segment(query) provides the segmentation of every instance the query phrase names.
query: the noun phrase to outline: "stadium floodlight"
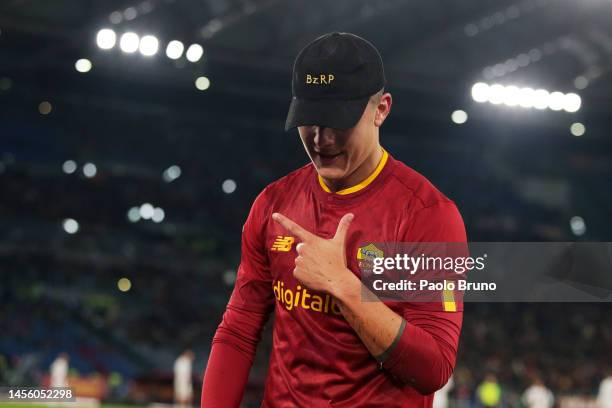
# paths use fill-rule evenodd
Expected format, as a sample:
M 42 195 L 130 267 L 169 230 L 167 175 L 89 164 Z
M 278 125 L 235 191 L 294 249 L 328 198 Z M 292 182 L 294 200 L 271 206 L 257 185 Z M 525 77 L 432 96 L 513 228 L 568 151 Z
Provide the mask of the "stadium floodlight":
M 112 24 L 120 24 L 123 19 L 123 15 L 121 12 L 117 11 L 113 11 L 109 16 L 109 19 Z
M 505 86 L 500 84 L 494 84 L 490 85 L 483 82 L 478 82 L 472 86 L 471 93 L 472 98 L 475 102 L 482 103 L 488 102 L 495 105 L 503 104 L 511 107 L 532 108 L 541 110 L 548 109 L 555 111 L 559 111 L 564 110 L 571 113 L 577 112 L 580 108 L 582 103 L 581 97 L 574 93 L 565 94 L 559 91 L 551 92 L 544 89 L 534 89 L 527 87 L 520 88 L 514 85 Z
M 452 121 L 456 124 L 462 124 L 466 122 L 468 118 L 468 116 L 466 112 L 462 110 L 455 110 L 451 115 L 451 117 Z
M 151 35 L 144 35 L 140 41 L 139 48 L 140 53 L 145 56 L 153 56 L 158 52 L 159 48 L 159 41 L 155 36 Z
M 489 92 L 489 102 L 496 105 L 502 104 L 505 98 L 505 89 L 503 85 L 499 84 L 494 84 L 490 87 Z
M 549 95 L 550 95 L 548 91 L 543 89 L 538 89 L 534 91 L 533 98 L 533 107 L 537 109 L 542 110 L 546 109 L 548 106 Z
M 116 32 L 111 29 L 102 29 L 98 31 L 96 38 L 96 42 L 99 48 L 106 50 L 111 49 L 115 46 L 116 42 Z
M 94 163 L 89 163 L 89 162 L 84 165 L 82 170 L 85 177 L 90 178 L 94 178 L 97 173 L 97 168 Z
M 180 167 L 177 165 L 172 165 L 163 172 L 162 177 L 165 182 L 169 183 L 179 178 L 180 177 L 182 172 Z
M 201 91 L 207 90 L 210 86 L 210 80 L 205 76 L 201 76 L 196 79 L 195 84 L 196 88 Z
M 133 223 L 138 222 L 141 218 L 140 212 L 140 208 L 138 207 L 131 207 L 128 211 L 127 216 L 128 220 Z
M 536 91 L 531 88 L 527 87 L 520 89 L 519 104 L 520 107 L 526 108 L 530 108 L 534 107 L 534 96 L 535 92 Z
M 124 20 L 130 21 L 134 19 L 138 16 L 138 12 L 136 8 L 134 7 L 129 7 L 123 11 L 123 17 L 126 19 Z
M 489 90 L 490 88 L 488 84 L 481 82 L 480 82 L 473 85 L 472 90 L 472 97 L 476 102 L 483 103 L 488 101 L 489 95 Z
M 233 193 L 236 190 L 237 186 L 236 182 L 235 181 L 231 179 L 226 179 L 222 184 L 222 189 L 224 193 L 229 194 Z
M 92 68 L 92 64 L 90 60 L 86 59 L 78 59 L 75 64 L 75 68 L 78 72 L 82 73 L 86 73 L 90 71 Z
M 135 33 L 131 32 L 127 32 L 122 35 L 120 41 L 120 47 L 123 52 L 128 53 L 133 53 L 137 51 L 139 47 L 140 40 L 139 36 Z
M 194 63 L 199 61 L 201 58 L 203 54 L 203 47 L 198 44 L 191 44 L 187 50 L 186 55 L 186 56 L 189 61 Z
M 579 137 L 584 135 L 586 131 L 586 130 L 585 126 L 581 123 L 579 122 L 575 122 L 577 123 L 573 123 L 570 127 L 570 132 L 571 132 L 573 136 Z
M 53 109 L 53 107 L 51 103 L 47 101 L 44 101 L 39 104 L 39 113 L 43 115 L 47 115 L 51 113 Z
M 579 216 L 575 216 L 570 219 L 570 227 L 575 236 L 581 236 L 585 234 L 586 230 L 586 226 L 585 222 L 583 218 Z
M 184 51 L 184 45 L 181 41 L 175 40 L 171 40 L 168 44 L 166 48 L 166 53 L 167 57 L 174 60 L 179 59 L 182 55 Z
M 65 232 L 69 234 L 73 234 L 77 233 L 79 229 L 79 225 L 77 221 L 71 218 L 66 218 L 68 219 L 64 219 L 62 225 Z
M 577 76 L 574 81 L 574 85 L 576 88 L 577 89 L 582 90 L 586 88 L 589 84 L 589 80 L 584 76 Z
M 77 167 L 77 165 L 75 161 L 71 160 L 67 160 L 63 163 L 62 168 L 65 174 L 72 174 L 76 171 Z
M 557 92 L 552 92 L 549 97 L 549 101 L 548 105 L 549 109 L 556 111 L 559 111 L 563 109 L 565 96 L 563 93 L 559 92 L 555 91 Z
M 519 87 L 514 86 L 508 86 L 504 88 L 503 97 L 503 104 L 511 107 L 519 105 L 520 101 L 520 96 L 521 96 Z
M 117 282 L 117 285 L 118 289 L 122 292 L 127 292 L 131 289 L 132 285 L 131 280 L 125 277 L 121 277 Z
M 140 216 L 144 219 L 151 219 L 153 216 L 154 212 L 154 208 L 152 204 L 148 203 L 145 203 L 140 206 Z
M 565 95 L 564 100 L 564 104 L 563 109 L 566 111 L 571 113 L 576 112 L 580 109 L 581 105 L 581 100 L 580 96 L 574 93 L 569 93 Z
M 151 218 L 153 222 L 157 223 L 161 223 L 164 219 L 165 217 L 165 213 L 163 209 L 159 207 L 155 207 L 154 210 L 153 214 Z

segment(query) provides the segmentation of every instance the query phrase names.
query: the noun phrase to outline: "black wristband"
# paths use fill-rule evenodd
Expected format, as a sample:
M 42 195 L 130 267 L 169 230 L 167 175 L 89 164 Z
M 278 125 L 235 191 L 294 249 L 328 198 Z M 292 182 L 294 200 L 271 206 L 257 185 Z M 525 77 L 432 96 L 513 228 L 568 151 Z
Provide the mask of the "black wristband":
M 380 355 L 375 357 L 379 364 L 379 368 L 382 369 L 382 365 L 392 352 L 395 348 L 399 342 L 402 336 L 405 329 L 406 323 L 405 319 L 402 318 L 401 324 L 397 334 L 391 345 Z

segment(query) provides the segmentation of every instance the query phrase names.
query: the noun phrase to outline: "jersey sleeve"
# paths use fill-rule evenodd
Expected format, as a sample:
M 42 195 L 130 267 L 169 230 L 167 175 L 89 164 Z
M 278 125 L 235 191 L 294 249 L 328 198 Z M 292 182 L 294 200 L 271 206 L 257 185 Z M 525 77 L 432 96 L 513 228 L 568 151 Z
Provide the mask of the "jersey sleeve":
M 201 407 L 220 407 L 239 406 L 242 398 L 257 346 L 261 338 L 263 328 L 274 306 L 272 283 L 265 245 L 265 228 L 270 216 L 264 190 L 255 201 L 242 230 L 241 259 L 234 288 L 220 324 L 214 336 L 210 355 L 204 377 L 201 400 Z
M 424 395 L 430 394 L 443 387 L 451 376 L 454 369 L 463 315 L 462 308 L 446 309 L 443 302 L 436 304 L 406 303 L 395 303 L 392 308 L 401 315 L 406 322 L 404 329 L 382 366 L 392 377 L 401 382 L 411 386 Z M 466 233 L 461 215 L 452 201 L 443 201 L 428 207 L 425 207 L 406 219 L 402 229 L 406 232 L 403 238 L 405 242 L 467 242 Z

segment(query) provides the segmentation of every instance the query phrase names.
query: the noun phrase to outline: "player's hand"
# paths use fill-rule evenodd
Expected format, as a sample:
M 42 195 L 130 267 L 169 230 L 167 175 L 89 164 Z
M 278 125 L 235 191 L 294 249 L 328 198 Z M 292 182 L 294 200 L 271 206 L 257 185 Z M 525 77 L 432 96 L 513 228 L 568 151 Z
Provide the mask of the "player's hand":
M 347 268 L 345 249 L 345 241 L 347 233 L 354 216 L 350 213 L 344 215 L 340 221 L 335 236 L 331 239 L 324 239 L 311 233 L 280 213 L 271 214 L 273 219 L 294 235 L 298 237 L 301 241 L 296 247 L 298 255 L 295 261 L 294 277 L 310 289 L 329 293 L 333 296 L 349 279 L 356 279 L 355 275 Z

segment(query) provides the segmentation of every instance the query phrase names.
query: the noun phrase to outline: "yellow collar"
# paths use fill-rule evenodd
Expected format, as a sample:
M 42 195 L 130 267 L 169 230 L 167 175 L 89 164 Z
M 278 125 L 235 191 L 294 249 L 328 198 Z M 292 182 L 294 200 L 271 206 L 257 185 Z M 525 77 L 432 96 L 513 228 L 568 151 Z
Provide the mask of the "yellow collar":
M 380 173 L 384 167 L 388 159 L 388 153 L 383 147 L 383 154 L 381 159 L 373 173 L 357 185 L 335 192 L 335 194 L 341 195 L 345 195 L 353 193 L 363 189 L 373 182 L 374 180 Z M 326 184 L 321 176 L 317 175 L 319 183 L 324 191 L 331 193 L 333 193 Z

